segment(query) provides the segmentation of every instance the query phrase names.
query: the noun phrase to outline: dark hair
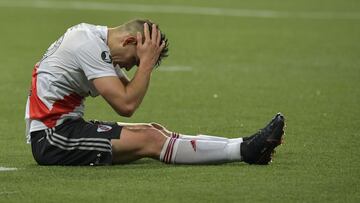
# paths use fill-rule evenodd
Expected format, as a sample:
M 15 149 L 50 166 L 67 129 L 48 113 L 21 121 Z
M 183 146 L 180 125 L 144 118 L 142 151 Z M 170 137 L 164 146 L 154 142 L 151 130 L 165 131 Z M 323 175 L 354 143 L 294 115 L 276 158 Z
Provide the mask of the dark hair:
M 140 32 L 142 35 L 144 41 L 144 29 L 143 25 L 146 23 L 148 24 L 149 28 L 150 37 L 151 37 L 152 31 L 152 25 L 155 24 L 148 19 L 135 19 L 128 22 L 124 23 L 121 27 L 128 32 L 132 34 L 136 35 L 137 32 Z M 163 58 L 165 58 L 169 56 L 168 51 L 169 47 L 169 43 L 168 40 L 163 32 L 161 32 L 161 38 L 159 46 L 163 42 L 165 42 L 165 46 L 162 50 L 156 63 L 155 66 L 156 67 L 160 66 L 161 63 Z M 160 30 L 158 25 L 156 23 L 157 28 Z

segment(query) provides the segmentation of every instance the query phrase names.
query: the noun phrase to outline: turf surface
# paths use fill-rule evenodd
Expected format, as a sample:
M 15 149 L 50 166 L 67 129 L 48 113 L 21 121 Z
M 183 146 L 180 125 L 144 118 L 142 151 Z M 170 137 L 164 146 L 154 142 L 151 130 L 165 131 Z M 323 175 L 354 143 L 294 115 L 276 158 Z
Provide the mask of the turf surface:
M 0 167 L 18 168 L 18 170 L 0 172 L 0 202 L 204 202 L 360 202 L 360 152 L 359 148 L 360 112 L 360 21 L 359 17 L 360 5 L 357 1 L 332 0 L 328 1 L 267 1 L 263 0 L 251 1 L 199 1 L 159 0 L 155 1 L 135 0 L 130 4 L 164 5 L 180 5 L 293 12 L 322 12 L 335 14 L 327 18 L 288 17 L 274 18 L 217 16 L 184 14 L 34 8 L 3 6 L 11 1 L 0 1 L 0 72 L 1 76 L 0 119 Z M 42 55 L 49 44 L 60 36 L 70 26 L 82 22 L 113 26 L 135 17 L 148 17 L 159 23 L 170 39 L 170 56 L 153 75 L 151 87 L 141 107 L 131 119 L 122 118 L 116 115 L 101 98 L 87 100 L 86 118 L 130 122 L 145 122 L 156 121 L 176 131 L 190 134 L 203 133 L 233 137 L 248 135 L 264 125 L 279 110 L 287 116 L 286 144 L 280 147 L 273 163 L 268 166 L 251 166 L 241 163 L 210 166 L 169 166 L 150 159 L 141 160 L 133 164 L 104 167 L 43 167 L 35 165 L 29 145 L 25 144 L 23 115 L 33 65 Z M 350 12 L 357 15 L 347 18 L 338 17 Z M 184 71 L 175 71 L 182 66 Z

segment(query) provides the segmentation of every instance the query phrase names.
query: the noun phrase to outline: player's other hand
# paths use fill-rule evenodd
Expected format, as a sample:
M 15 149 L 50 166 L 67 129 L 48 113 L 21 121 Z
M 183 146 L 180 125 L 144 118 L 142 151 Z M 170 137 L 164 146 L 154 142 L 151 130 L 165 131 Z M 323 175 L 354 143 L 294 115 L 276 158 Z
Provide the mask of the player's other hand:
M 162 50 L 165 46 L 165 42 L 163 41 L 160 45 L 161 35 L 160 30 L 158 30 L 156 25 L 154 24 L 152 25 L 152 29 L 151 38 L 150 35 L 149 26 L 146 22 L 144 25 L 144 42 L 142 36 L 140 32 L 137 33 L 137 54 L 139 58 L 140 62 L 139 67 L 144 68 L 148 70 L 152 70 L 156 63 L 159 57 Z

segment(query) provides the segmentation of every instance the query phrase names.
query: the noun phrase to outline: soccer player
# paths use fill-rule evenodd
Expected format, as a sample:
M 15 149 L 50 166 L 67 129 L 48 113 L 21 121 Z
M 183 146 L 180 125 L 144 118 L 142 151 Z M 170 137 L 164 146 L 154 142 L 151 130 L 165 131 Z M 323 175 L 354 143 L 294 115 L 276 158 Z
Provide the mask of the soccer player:
M 84 121 L 83 116 L 85 98 L 89 96 L 95 97 L 101 95 L 118 114 L 129 118 L 140 105 L 147 91 L 152 73 L 155 67 L 160 65 L 161 60 L 168 55 L 168 40 L 155 24 L 148 20 L 132 20 L 117 27 L 111 28 L 82 23 L 69 28 L 58 40 L 53 43 L 33 69 L 31 87 L 27 102 L 25 115 L 28 143 L 31 143 L 33 157 L 39 165 L 103 165 L 129 163 L 144 157 L 149 157 L 166 163 L 177 164 L 211 164 L 241 161 L 251 164 L 267 164 L 271 161 L 273 150 L 281 143 L 284 132 L 285 118 L 279 113 L 272 119 L 268 125 L 253 135 L 248 137 L 231 139 L 206 135 L 193 136 L 174 133 L 155 123 L 144 124 L 140 123 L 136 124 L 94 121 Z M 123 70 L 129 70 L 137 66 L 136 73 L 130 81 Z

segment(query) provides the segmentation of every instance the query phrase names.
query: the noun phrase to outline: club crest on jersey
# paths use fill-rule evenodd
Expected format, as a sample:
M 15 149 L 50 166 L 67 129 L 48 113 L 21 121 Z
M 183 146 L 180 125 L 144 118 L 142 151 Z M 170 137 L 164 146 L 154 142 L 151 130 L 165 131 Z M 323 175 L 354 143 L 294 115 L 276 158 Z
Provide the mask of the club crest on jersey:
M 111 130 L 113 128 L 111 126 L 99 124 L 97 130 L 97 132 L 106 132 Z
M 110 53 L 108 51 L 104 51 L 101 53 L 101 57 L 104 62 L 108 63 L 112 63 L 112 59 Z

